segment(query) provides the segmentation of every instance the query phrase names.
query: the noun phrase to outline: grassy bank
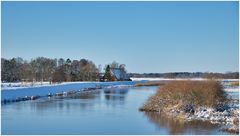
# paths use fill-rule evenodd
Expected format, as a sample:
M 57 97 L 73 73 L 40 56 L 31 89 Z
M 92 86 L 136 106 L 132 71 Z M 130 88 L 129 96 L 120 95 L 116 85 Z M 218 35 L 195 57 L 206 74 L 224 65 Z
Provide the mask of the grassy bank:
M 173 107 L 178 109 L 185 108 L 196 108 L 200 106 L 209 107 L 214 108 L 220 103 L 226 102 L 226 95 L 224 91 L 223 92 L 223 88 L 219 82 L 210 80 L 204 81 L 193 81 L 187 80 L 189 81 L 173 81 L 159 88 L 157 92 L 154 96 L 150 97 L 146 104 L 141 107 L 140 110 L 149 111 L 159 111 L 173 108 Z
M 201 81 L 193 81 L 187 80 L 185 81 L 173 81 L 163 86 L 159 87 L 155 95 L 151 96 L 148 100 L 139 110 L 144 111 L 150 111 L 164 113 L 170 116 L 174 116 L 174 119 L 180 120 L 185 122 L 186 121 L 190 121 L 199 120 L 208 121 L 216 123 L 225 124 L 223 131 L 227 131 L 235 134 L 239 134 L 239 109 L 227 98 L 227 94 L 224 91 L 222 86 L 219 82 L 211 80 Z

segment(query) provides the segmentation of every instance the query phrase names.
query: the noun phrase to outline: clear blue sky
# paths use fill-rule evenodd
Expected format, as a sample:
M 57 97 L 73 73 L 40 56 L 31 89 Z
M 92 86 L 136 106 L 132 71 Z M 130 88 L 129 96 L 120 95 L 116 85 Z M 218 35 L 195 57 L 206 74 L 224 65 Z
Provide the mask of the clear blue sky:
M 194 72 L 198 71 L 203 72 L 217 72 L 238 71 L 238 54 L 239 50 L 238 43 L 239 38 L 238 29 L 238 2 L 2 2 L 2 57 L 6 58 L 19 57 L 29 60 L 36 57 L 41 56 L 52 58 L 64 58 L 77 59 L 86 58 L 92 60 L 96 65 L 100 64 L 104 65 L 113 61 L 126 64 L 128 72 L 178 72 L 185 71 Z

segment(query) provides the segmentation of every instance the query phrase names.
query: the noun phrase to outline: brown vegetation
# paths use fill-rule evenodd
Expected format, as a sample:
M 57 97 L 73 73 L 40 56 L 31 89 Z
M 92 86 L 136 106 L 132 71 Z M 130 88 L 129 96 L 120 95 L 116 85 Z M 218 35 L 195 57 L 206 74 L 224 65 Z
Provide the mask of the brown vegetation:
M 237 81 L 233 81 L 235 82 L 231 82 L 231 86 L 239 86 L 239 82 Z
M 147 82 L 140 82 L 135 84 L 135 86 L 161 86 L 165 84 L 164 82 L 160 81 L 151 81 Z
M 220 83 L 216 81 L 211 80 L 203 81 L 193 81 L 187 80 L 185 81 L 173 81 L 159 88 L 157 92 L 154 96 L 150 97 L 146 104 L 141 108 L 140 109 L 140 110 L 151 111 L 159 111 L 170 108 L 171 110 L 173 107 L 176 109 L 182 108 L 183 106 L 190 105 L 195 108 L 200 106 L 211 107 L 215 108 L 218 104 L 226 101 L 226 95 Z

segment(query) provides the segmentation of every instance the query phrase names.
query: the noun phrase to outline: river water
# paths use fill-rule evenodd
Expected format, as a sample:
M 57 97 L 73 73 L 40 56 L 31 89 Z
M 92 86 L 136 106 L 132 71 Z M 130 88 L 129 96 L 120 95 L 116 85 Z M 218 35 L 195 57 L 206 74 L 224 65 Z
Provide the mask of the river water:
M 110 134 L 114 135 L 129 134 L 203 134 L 209 135 L 214 134 L 218 135 L 221 134 L 228 134 L 228 133 L 219 131 L 220 126 L 211 124 L 207 122 L 198 121 L 186 123 L 180 122 L 157 113 L 147 113 L 138 111 L 138 108 L 142 106 L 151 95 L 155 93 L 157 87 L 131 87 L 129 88 L 100 89 L 93 92 L 80 93 L 67 97 L 55 97 L 47 98 L 47 97 L 32 101 L 26 101 L 7 104 L 2 105 L 2 125 L 1 130 L 3 135 L 12 134 L 19 134 L 23 135 L 30 134 L 36 135 L 47 134 L 54 134 L 58 135 L 63 134 Z

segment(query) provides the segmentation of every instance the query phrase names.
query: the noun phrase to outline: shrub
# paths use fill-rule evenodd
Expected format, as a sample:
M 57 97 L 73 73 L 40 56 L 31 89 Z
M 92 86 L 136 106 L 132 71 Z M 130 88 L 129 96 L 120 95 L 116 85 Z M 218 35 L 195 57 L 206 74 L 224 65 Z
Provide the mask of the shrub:
M 210 107 L 214 108 L 220 103 L 226 102 L 226 94 L 223 89 L 223 88 L 219 82 L 213 80 L 201 81 L 196 81 L 186 80 L 184 81 L 173 81 L 159 88 L 156 94 L 149 98 L 148 102 L 139 110 L 155 111 L 159 111 L 165 108 L 175 107 L 178 108 L 182 108 L 187 105 L 190 105 L 196 108 L 197 107 L 201 106 Z

